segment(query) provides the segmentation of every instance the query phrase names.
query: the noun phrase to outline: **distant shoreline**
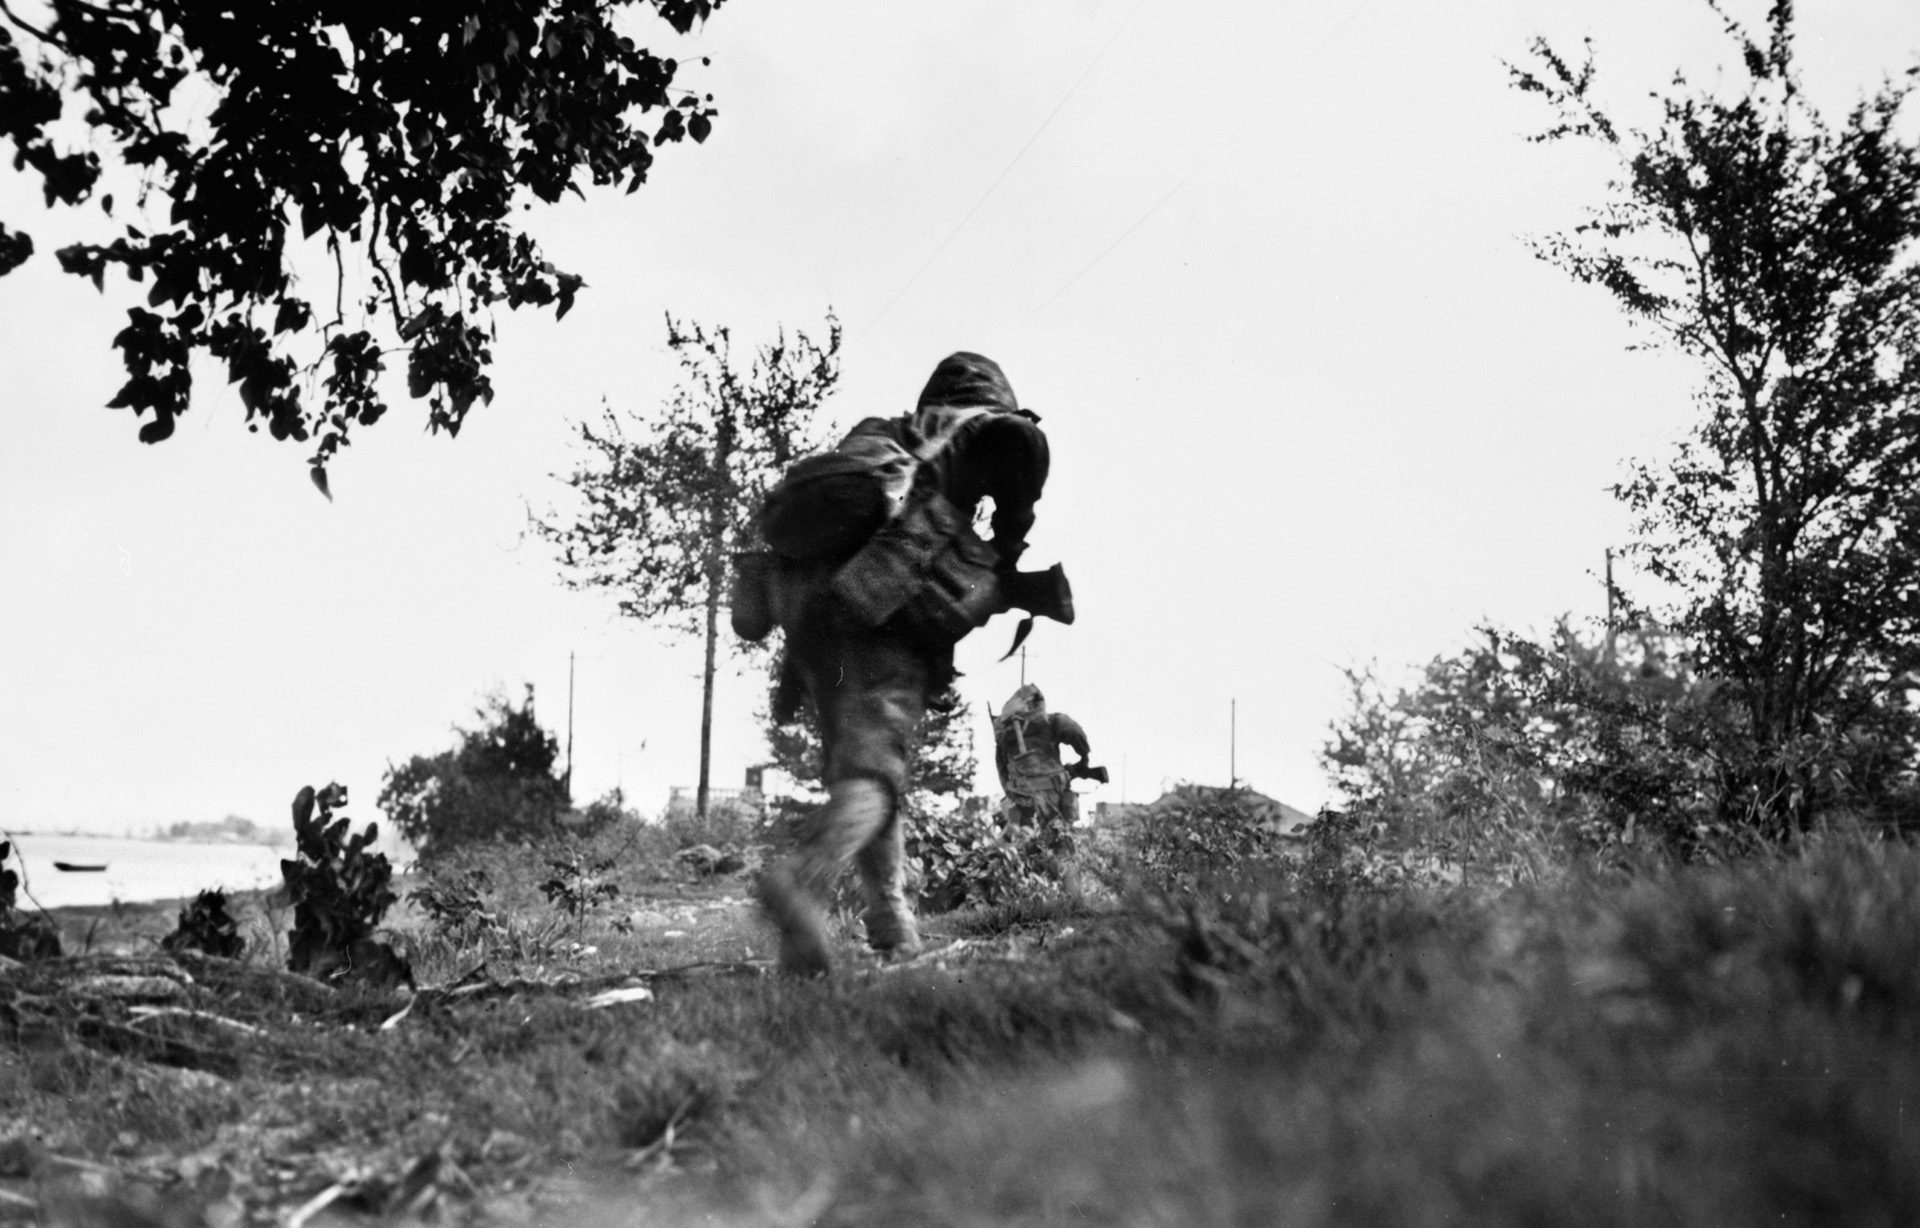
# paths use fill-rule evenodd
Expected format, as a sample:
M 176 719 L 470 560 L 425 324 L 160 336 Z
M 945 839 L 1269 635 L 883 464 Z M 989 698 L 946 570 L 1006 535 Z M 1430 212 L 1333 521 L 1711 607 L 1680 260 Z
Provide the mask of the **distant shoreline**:
M 68 839 L 95 839 L 136 843 L 173 845 L 186 844 L 245 846 L 290 850 L 296 846 L 291 837 L 283 841 L 205 835 L 173 836 L 162 834 L 135 835 L 90 831 L 62 831 L 16 828 L 0 828 L 0 838 L 34 837 Z

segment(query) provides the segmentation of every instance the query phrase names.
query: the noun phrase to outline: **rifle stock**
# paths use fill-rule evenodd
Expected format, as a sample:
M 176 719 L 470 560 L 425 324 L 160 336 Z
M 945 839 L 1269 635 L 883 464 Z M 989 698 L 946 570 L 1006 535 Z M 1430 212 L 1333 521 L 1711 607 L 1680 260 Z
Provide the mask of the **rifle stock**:
M 1017 608 L 1069 625 L 1076 619 L 1071 587 L 1061 564 L 1056 563 L 1044 571 L 1011 571 L 999 573 L 997 580 L 1001 612 Z
M 1111 783 L 1108 769 L 1103 766 L 1096 766 L 1083 761 L 1065 765 L 1068 776 L 1074 779 L 1091 779 L 1103 784 Z

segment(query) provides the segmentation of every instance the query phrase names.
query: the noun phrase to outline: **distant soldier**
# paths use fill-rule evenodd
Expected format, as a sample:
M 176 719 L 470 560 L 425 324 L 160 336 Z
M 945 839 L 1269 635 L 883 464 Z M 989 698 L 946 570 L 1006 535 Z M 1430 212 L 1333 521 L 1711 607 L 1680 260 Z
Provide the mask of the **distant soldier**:
M 775 720 L 790 720 L 804 696 L 821 733 L 827 802 L 791 857 L 765 871 L 757 885 L 758 898 L 778 931 L 783 972 L 820 975 L 830 968 L 824 906 L 833 884 L 850 864 L 858 868 L 866 896 L 864 919 L 868 944 L 884 955 L 904 958 L 920 947 L 915 918 L 905 899 L 903 829 L 899 812 L 927 704 L 951 685 L 955 642 L 997 612 L 1018 608 L 1072 622 L 1071 597 L 1060 566 L 1036 574 L 1016 571 L 1048 472 L 1049 449 L 1036 415 L 1021 408 L 998 365 L 977 354 L 957 353 L 939 363 L 909 416 L 861 421 L 833 451 L 798 462 L 770 495 L 761 522 L 771 555 L 740 560 L 733 615 L 736 632 L 757 640 L 776 623 L 786 632 L 785 669 L 776 692 Z M 983 541 L 971 526 L 982 499 L 992 499 L 991 538 Z
M 1073 778 L 1089 778 L 1106 782 L 1107 770 L 1090 764 L 1088 737 L 1080 724 L 1066 713 L 1048 713 L 1041 690 L 1031 683 L 1020 687 L 993 720 L 996 768 L 1006 797 L 1005 822 L 1037 829 L 1048 853 L 1058 859 L 1072 853 L 1072 829 L 1078 819 L 1077 797 L 1070 786 Z M 1080 761 L 1070 765 L 1062 762 L 1061 746 L 1075 750 Z

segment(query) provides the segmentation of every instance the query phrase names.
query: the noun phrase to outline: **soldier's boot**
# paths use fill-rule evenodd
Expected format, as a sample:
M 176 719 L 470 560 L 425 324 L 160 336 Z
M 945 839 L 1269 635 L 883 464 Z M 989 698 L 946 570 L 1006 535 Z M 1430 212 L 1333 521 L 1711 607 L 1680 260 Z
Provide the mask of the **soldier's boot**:
M 856 864 L 866 895 L 863 918 L 868 944 L 872 949 L 890 959 L 908 959 L 920 951 L 921 945 L 914 916 L 904 896 L 904 829 L 896 814 L 880 834 L 856 855 Z
M 858 851 L 871 842 L 892 817 L 891 789 L 877 781 L 861 778 L 829 785 L 829 800 L 797 852 L 761 875 L 756 891 L 760 904 L 778 932 L 780 971 L 795 976 L 823 976 L 831 969 L 825 903 L 835 882 Z
M 776 930 L 779 944 L 778 966 L 784 974 L 806 977 L 823 976 L 830 971 L 825 911 L 817 899 L 803 887 L 792 863 L 793 858 L 762 871 L 756 882 L 755 891 L 760 906 Z

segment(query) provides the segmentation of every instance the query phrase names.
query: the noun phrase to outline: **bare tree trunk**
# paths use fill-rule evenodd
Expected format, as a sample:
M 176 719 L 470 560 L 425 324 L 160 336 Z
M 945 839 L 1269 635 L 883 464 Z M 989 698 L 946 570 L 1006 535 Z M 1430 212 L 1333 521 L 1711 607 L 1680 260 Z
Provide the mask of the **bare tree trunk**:
M 700 739 L 700 760 L 696 802 L 697 815 L 704 821 L 707 815 L 709 800 L 713 709 L 717 651 L 718 615 L 720 600 L 719 584 L 713 577 L 714 568 L 710 567 L 706 606 L 705 653 L 703 684 L 703 704 Z
M 735 495 L 730 466 L 736 438 L 735 409 L 730 403 L 716 407 L 716 439 L 712 462 L 713 492 L 707 516 L 705 630 L 705 651 L 699 780 L 695 808 L 702 822 L 708 816 L 713 706 L 717 656 L 718 616 L 726 575 L 728 510 Z

